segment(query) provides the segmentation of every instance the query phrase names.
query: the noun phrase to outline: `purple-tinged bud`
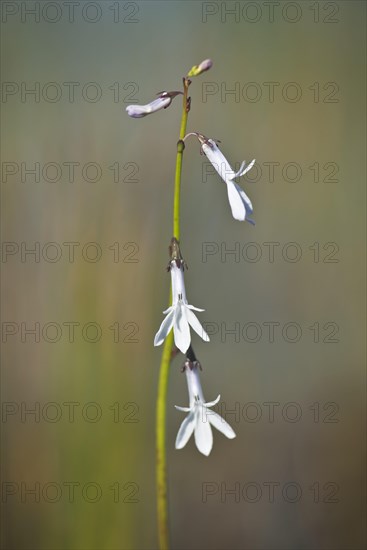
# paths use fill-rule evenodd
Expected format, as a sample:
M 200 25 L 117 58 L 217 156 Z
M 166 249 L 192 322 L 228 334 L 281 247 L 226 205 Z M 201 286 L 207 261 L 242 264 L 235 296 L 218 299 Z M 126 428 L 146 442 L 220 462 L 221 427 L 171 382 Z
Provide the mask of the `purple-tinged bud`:
M 212 67 L 213 63 L 210 59 L 205 59 L 198 65 L 192 67 L 187 76 L 190 77 L 197 76 L 208 70 Z

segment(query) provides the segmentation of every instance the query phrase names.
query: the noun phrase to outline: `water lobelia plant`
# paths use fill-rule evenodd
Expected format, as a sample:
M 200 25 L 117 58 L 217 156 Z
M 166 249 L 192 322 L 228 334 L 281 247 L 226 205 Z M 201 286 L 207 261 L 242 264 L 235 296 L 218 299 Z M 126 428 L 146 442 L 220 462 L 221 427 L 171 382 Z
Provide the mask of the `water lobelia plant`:
M 191 99 L 188 95 L 191 78 L 199 76 L 212 67 L 212 61 L 208 59 L 193 67 L 183 79 L 183 91 L 160 92 L 157 98 L 145 105 L 129 105 L 126 109 L 128 115 L 134 118 L 141 118 L 169 107 L 176 96 L 182 95 L 182 113 L 179 137 L 177 144 L 173 212 L 173 235 L 170 241 L 168 270 L 171 276 L 171 290 L 169 307 L 163 312 L 166 316 L 154 338 L 154 346 L 159 346 L 164 343 L 159 376 L 156 415 L 156 462 L 158 530 L 160 550 L 167 550 L 169 546 L 166 461 L 166 406 L 169 369 L 172 356 L 179 351 L 186 357 L 181 371 L 186 373 L 189 396 L 189 407 L 176 407 L 177 409 L 188 413 L 178 431 L 175 445 L 176 449 L 183 449 L 193 433 L 197 449 L 206 456 L 210 454 L 213 444 L 212 426 L 231 439 L 236 436 L 233 430 L 226 421 L 210 408 L 219 402 L 220 396 L 211 402 L 205 402 L 199 375 L 201 364 L 197 359 L 192 345 L 190 327 L 207 343 L 210 339 L 193 310 L 200 312 L 205 311 L 188 304 L 184 280 L 186 263 L 182 256 L 180 245 L 180 197 L 183 154 L 186 140 L 191 136 L 197 137 L 201 145 L 201 149 L 226 185 L 229 202 L 233 216 L 236 220 L 254 222 L 249 216 L 253 213 L 252 203 L 244 191 L 234 180 L 249 171 L 256 160 L 251 161 L 247 166 L 244 160 L 239 170 L 235 172 L 219 148 L 216 141 L 198 132 L 186 133 L 187 122 L 191 104 Z

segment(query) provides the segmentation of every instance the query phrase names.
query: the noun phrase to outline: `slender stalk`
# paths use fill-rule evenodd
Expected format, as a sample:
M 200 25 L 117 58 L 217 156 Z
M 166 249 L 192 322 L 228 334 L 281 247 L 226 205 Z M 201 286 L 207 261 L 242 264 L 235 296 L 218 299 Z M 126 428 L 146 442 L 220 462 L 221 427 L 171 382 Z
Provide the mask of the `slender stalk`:
M 162 355 L 159 378 L 156 414 L 156 471 L 157 493 L 158 534 L 159 538 L 159 548 L 162 550 L 168 550 L 169 546 L 168 515 L 167 488 L 166 461 L 166 400 L 170 362 L 173 344 L 173 334 L 172 330 L 165 340 Z
M 184 146 L 184 142 L 182 141 L 186 133 L 186 129 L 189 109 L 188 92 L 188 88 L 190 81 L 185 77 L 184 82 L 183 107 L 180 130 L 179 140 L 177 144 L 176 166 L 175 175 L 174 203 L 173 212 L 173 235 L 179 242 L 180 238 L 180 193 L 181 183 L 182 161 Z
M 156 410 L 156 471 L 157 493 L 157 505 L 159 544 L 160 550 L 168 550 L 169 546 L 168 513 L 167 485 L 166 462 L 166 407 L 169 370 L 173 347 L 173 332 L 171 332 L 165 340 L 162 354 L 159 377 Z M 189 111 L 188 88 L 190 81 L 184 77 L 183 108 L 181 122 L 179 140 L 177 144 L 173 213 L 173 235 L 178 241 L 180 237 L 180 197 L 182 166 L 182 161 L 184 146 L 183 139 L 186 133 L 187 120 Z M 172 300 L 172 293 L 171 291 L 169 303 L 171 304 Z

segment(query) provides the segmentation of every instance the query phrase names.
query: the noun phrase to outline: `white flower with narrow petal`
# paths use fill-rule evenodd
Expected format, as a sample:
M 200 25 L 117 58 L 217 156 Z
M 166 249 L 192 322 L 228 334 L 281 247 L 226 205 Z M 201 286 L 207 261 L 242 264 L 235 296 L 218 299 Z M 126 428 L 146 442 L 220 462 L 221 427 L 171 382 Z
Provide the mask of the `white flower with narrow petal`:
M 141 118 L 147 115 L 168 107 L 171 103 L 173 98 L 177 95 L 183 92 L 160 92 L 159 97 L 151 102 L 145 105 L 130 105 L 126 107 L 126 111 L 128 115 L 134 118 Z
M 254 166 L 255 159 L 250 162 L 246 167 L 246 161 L 243 161 L 238 171 L 234 172 L 227 160 L 213 139 L 208 139 L 204 136 L 200 134 L 196 134 L 202 145 L 202 150 L 219 175 L 227 185 L 227 193 L 233 216 L 236 220 L 242 221 L 246 220 L 253 224 L 255 222 L 247 216 L 253 213 L 253 209 L 251 201 L 241 187 L 233 181 L 236 178 L 244 175 Z
M 184 355 L 189 348 L 191 341 L 189 324 L 193 329 L 207 343 L 210 339 L 206 332 L 192 310 L 203 312 L 201 311 L 205 311 L 188 304 L 186 296 L 183 273 L 184 266 L 182 260 L 171 260 L 170 267 L 172 286 L 172 305 L 162 313 L 167 314 L 155 336 L 154 342 L 154 346 L 160 346 L 173 327 L 175 345 Z
M 210 454 L 213 444 L 212 426 L 224 434 L 227 438 L 232 439 L 236 437 L 236 434 L 226 421 L 219 414 L 209 409 L 219 402 L 220 396 L 214 401 L 205 403 L 201 386 L 198 370 L 198 363 L 186 361 L 185 365 L 190 401 L 190 407 L 184 407 L 174 406 L 179 410 L 189 413 L 180 426 L 176 439 L 175 445 L 176 449 L 181 449 L 186 445 L 193 432 L 196 445 L 199 451 L 206 456 Z

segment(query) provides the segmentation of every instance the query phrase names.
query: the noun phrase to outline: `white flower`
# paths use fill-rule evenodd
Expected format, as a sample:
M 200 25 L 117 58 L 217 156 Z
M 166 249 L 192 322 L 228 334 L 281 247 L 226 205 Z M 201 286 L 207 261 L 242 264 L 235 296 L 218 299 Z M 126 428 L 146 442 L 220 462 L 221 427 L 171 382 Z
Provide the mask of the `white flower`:
M 170 262 L 170 267 L 172 286 L 172 306 L 162 313 L 167 314 L 154 338 L 154 346 L 160 346 L 173 327 L 175 345 L 182 353 L 186 353 L 190 345 L 191 340 L 189 324 L 204 341 L 209 341 L 209 337 L 203 328 L 196 316 L 192 311 L 205 311 L 188 304 L 186 296 L 183 274 L 184 266 L 182 260 L 177 259 Z
M 210 454 L 213 444 L 213 438 L 211 425 L 224 434 L 227 438 L 232 439 L 236 437 L 235 432 L 223 418 L 215 412 L 208 409 L 219 403 L 220 397 L 219 395 L 215 401 L 205 403 L 199 377 L 198 368 L 198 362 L 193 363 L 188 361 L 185 364 L 185 370 L 187 378 L 190 402 L 190 408 L 176 406 L 177 409 L 189 413 L 180 426 L 176 439 L 175 448 L 180 449 L 184 447 L 194 431 L 195 442 L 199 451 L 206 456 Z
M 136 118 L 140 118 L 164 108 L 167 108 L 171 103 L 173 98 L 177 95 L 183 92 L 160 92 L 159 97 L 146 105 L 130 105 L 125 108 L 129 116 Z
M 252 202 L 241 187 L 232 180 L 243 175 L 249 171 L 255 163 L 255 159 L 251 161 L 248 165 L 243 161 L 238 172 L 235 173 L 213 139 L 208 139 L 204 136 L 200 134 L 196 134 L 202 145 L 202 150 L 219 175 L 227 185 L 227 193 L 233 216 L 236 220 L 243 221 L 247 219 L 250 223 L 254 224 L 254 220 L 247 218 L 248 215 L 253 213 Z

